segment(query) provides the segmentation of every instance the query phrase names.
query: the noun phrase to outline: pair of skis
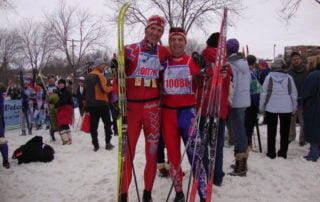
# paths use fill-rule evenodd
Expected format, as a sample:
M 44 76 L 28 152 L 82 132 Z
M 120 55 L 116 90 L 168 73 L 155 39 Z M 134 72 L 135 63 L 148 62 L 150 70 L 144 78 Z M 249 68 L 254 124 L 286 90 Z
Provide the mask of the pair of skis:
M 223 78 L 221 74 L 225 70 L 223 66 L 225 64 L 226 54 L 226 44 L 227 22 L 227 8 L 224 9 L 223 17 L 220 29 L 220 33 L 215 63 L 212 69 L 213 75 L 210 83 L 209 84 L 209 92 L 206 90 L 204 90 L 202 96 L 207 96 L 204 94 L 209 93 L 209 99 L 208 106 L 205 117 L 202 138 L 202 142 L 198 161 L 196 163 L 196 172 L 194 173 L 189 202 L 193 202 L 195 201 L 197 189 L 199 181 L 200 173 L 200 169 L 202 162 L 203 157 L 206 150 L 207 144 L 209 144 L 209 161 L 207 177 L 207 184 L 206 201 L 210 202 L 212 197 L 213 189 L 214 174 L 215 164 L 216 148 L 218 136 L 219 127 L 219 123 L 220 103 Z M 204 84 L 205 88 L 207 84 Z

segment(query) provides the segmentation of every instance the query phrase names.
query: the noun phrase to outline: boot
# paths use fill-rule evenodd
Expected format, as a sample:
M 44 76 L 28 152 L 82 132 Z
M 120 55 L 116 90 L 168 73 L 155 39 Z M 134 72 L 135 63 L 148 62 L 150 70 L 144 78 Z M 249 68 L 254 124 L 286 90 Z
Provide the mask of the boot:
M 26 136 L 26 130 L 22 130 L 21 136 Z
M 151 191 L 144 190 L 143 195 L 142 201 L 145 202 L 152 202 Z
M 173 202 L 185 202 L 185 197 L 183 192 L 176 192 L 176 195 Z
M 127 195 L 128 197 L 127 193 L 122 193 L 120 197 L 120 202 L 127 202 L 127 197 L 128 199 Z
M 7 169 L 11 168 L 10 167 L 10 165 L 9 161 L 5 160 L 3 162 L 3 167 Z
M 233 172 L 230 173 L 231 176 L 246 176 L 247 168 L 247 163 L 248 153 L 246 152 L 242 152 L 244 153 L 237 153 L 236 156 L 236 162 L 235 167 L 233 171 Z
M 69 138 L 69 144 L 68 142 L 69 145 L 72 144 L 71 130 L 67 130 L 68 140 Z
M 70 130 L 63 130 L 59 132 L 63 145 L 70 144 L 69 139 L 68 132 L 69 134 Z

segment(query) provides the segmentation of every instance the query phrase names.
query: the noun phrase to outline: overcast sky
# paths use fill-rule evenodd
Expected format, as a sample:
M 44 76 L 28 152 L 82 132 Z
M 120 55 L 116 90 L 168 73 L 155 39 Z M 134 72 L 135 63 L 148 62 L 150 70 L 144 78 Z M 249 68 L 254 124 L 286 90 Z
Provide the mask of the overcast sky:
M 320 18 L 320 5 L 313 0 L 303 0 L 295 17 L 287 27 L 284 21 L 279 20 L 279 9 L 282 1 L 277 0 L 243 0 L 245 8 L 241 17 L 234 20 L 235 26 L 228 27 L 227 38 L 237 38 L 240 42 L 240 46 L 248 45 L 250 54 L 253 54 L 261 58 L 273 58 L 274 50 L 274 44 L 276 44 L 275 55 L 283 54 L 284 50 L 284 46 L 299 45 L 316 45 L 320 46 L 320 28 L 319 24 Z M 15 26 L 21 19 L 28 18 L 41 21 L 44 20 L 44 13 L 49 13 L 58 4 L 59 0 L 13 0 L 15 7 L 15 11 L 0 12 L 0 27 Z M 86 8 L 95 15 L 102 16 L 112 12 L 106 4 L 107 0 L 65 0 L 68 5 L 76 5 L 81 8 Z M 107 30 L 108 39 L 105 46 L 110 47 L 112 51 L 116 51 L 116 27 L 111 25 Z M 201 39 L 204 44 L 208 35 L 193 31 L 187 37 Z M 142 35 L 127 37 L 126 42 L 131 43 L 141 39 Z M 208 33 L 217 32 L 219 25 L 213 25 L 212 28 L 208 28 Z

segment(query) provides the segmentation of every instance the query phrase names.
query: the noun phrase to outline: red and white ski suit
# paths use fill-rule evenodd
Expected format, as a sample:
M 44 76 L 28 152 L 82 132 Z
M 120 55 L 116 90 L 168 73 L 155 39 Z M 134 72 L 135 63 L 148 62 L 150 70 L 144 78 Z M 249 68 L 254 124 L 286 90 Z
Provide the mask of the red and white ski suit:
M 163 139 L 167 149 L 169 162 L 170 162 L 170 175 L 173 180 L 173 184 L 176 192 L 182 192 L 182 177 L 183 177 L 180 165 L 181 161 L 181 151 L 180 144 L 182 139 L 185 145 L 188 143 L 187 154 L 190 164 L 191 164 L 194 158 L 196 162 L 199 158 L 199 153 L 201 138 L 197 133 L 190 133 L 192 124 L 195 120 L 196 114 L 195 115 L 196 109 L 195 107 L 196 103 L 194 79 L 195 74 L 199 72 L 200 68 L 195 64 L 193 59 L 185 54 L 178 58 L 170 58 L 165 65 L 165 69 L 163 75 L 163 88 L 164 94 L 162 98 L 162 121 Z M 204 166 L 200 165 L 200 177 L 198 187 L 199 193 L 201 198 L 205 198 L 206 192 L 206 175 Z M 195 162 L 192 169 L 194 174 L 196 169 L 196 164 Z M 197 147 L 195 152 L 195 147 Z
M 128 193 L 128 189 L 131 182 L 132 174 L 132 165 L 135 154 L 136 146 L 142 128 L 143 129 L 145 140 L 145 148 L 146 164 L 144 172 L 144 180 L 145 186 L 144 190 L 151 191 L 152 189 L 156 173 L 156 166 L 157 150 L 160 133 L 160 84 L 159 73 L 163 63 L 170 55 L 169 51 L 163 46 L 157 45 L 151 50 L 147 49 L 145 41 L 138 43 L 125 46 L 126 69 L 125 69 L 127 78 L 126 83 L 127 111 L 128 140 L 126 149 L 126 153 L 123 170 L 122 185 L 122 193 Z M 117 82 L 114 82 L 114 91 L 113 95 L 117 93 Z

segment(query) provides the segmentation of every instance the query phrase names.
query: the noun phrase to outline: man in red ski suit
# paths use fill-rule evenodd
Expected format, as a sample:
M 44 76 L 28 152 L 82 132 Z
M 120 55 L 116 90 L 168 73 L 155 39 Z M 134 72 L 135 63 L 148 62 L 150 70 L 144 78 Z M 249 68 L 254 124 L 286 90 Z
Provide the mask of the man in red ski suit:
M 181 28 L 171 28 L 169 35 L 169 45 L 172 55 L 164 65 L 165 69 L 163 73 L 162 121 L 163 139 L 167 149 L 168 157 L 170 164 L 170 173 L 176 193 L 174 201 L 185 201 L 183 192 L 182 183 L 183 174 L 180 166 L 181 160 L 181 151 L 180 147 L 181 137 L 185 145 L 189 145 L 187 148 L 187 155 L 191 165 L 195 154 L 195 162 L 199 159 L 198 155 L 199 147 L 195 153 L 194 150 L 195 145 L 200 146 L 201 139 L 200 136 L 195 133 L 190 133 L 192 124 L 195 120 L 196 114 L 196 110 L 195 106 L 196 102 L 195 93 L 195 88 L 193 85 L 193 81 L 194 77 L 200 70 L 199 66 L 194 62 L 193 58 L 189 56 L 185 53 L 186 41 L 186 32 Z M 206 175 L 204 166 L 201 164 L 200 171 L 200 177 L 198 187 L 199 194 L 201 199 L 205 201 L 206 191 Z M 195 173 L 196 163 L 193 164 L 193 173 Z
M 162 66 L 161 65 L 170 55 L 169 51 L 163 46 L 157 45 L 164 31 L 165 21 L 161 16 L 153 16 L 148 19 L 145 31 L 145 38 L 141 42 L 125 46 L 126 70 L 127 81 L 126 79 L 127 113 L 128 139 L 126 149 L 126 153 L 123 170 L 122 185 L 122 190 L 121 201 L 127 201 L 128 191 L 132 176 L 132 165 L 135 154 L 136 146 L 142 127 L 145 135 L 145 146 L 146 164 L 144 172 L 144 182 L 145 184 L 143 196 L 143 201 L 152 201 L 151 192 L 156 174 L 157 158 L 157 150 L 160 133 L 160 102 L 159 73 Z M 113 95 L 118 90 L 115 86 Z

